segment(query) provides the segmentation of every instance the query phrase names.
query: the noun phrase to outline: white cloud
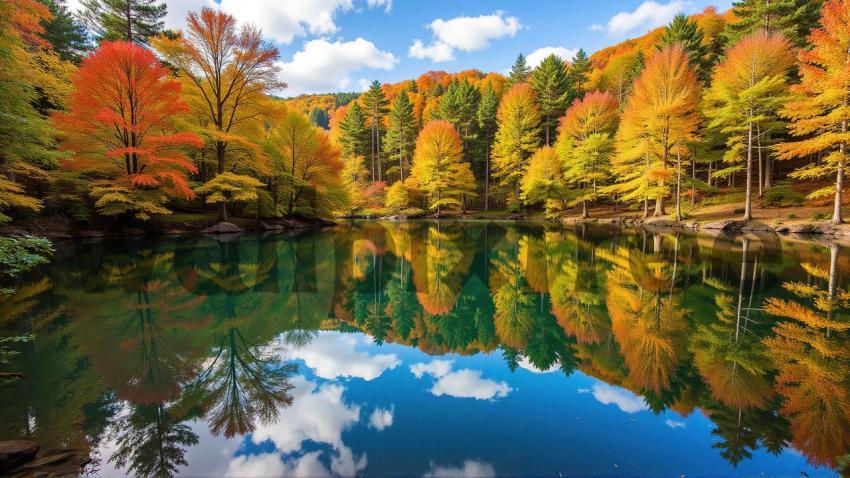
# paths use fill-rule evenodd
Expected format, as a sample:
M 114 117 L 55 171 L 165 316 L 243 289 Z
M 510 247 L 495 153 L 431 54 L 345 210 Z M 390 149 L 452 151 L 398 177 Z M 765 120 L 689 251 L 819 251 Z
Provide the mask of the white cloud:
M 261 477 L 290 475 L 292 473 L 287 473 L 287 467 L 281 459 L 279 455 L 275 453 L 264 453 L 256 455 L 244 455 L 236 457 L 230 461 L 225 477 Z
M 604 28 L 610 36 L 625 36 L 637 30 L 644 32 L 669 23 L 676 14 L 692 9 L 693 5 L 690 0 L 671 0 L 666 3 L 659 3 L 653 0 L 646 0 L 633 11 L 629 12 L 625 11 L 618 13 L 612 17 Z M 598 29 L 602 25 L 591 25 L 592 30 Z
M 394 407 L 387 409 L 376 408 L 369 417 L 369 426 L 379 431 L 382 431 L 392 425 L 394 420 Z
M 310 369 L 318 376 L 325 379 L 333 379 L 341 377 L 354 377 L 369 381 L 378 377 L 387 370 L 397 367 L 401 362 L 395 354 L 381 354 L 371 355 L 365 351 L 356 349 L 368 345 L 365 336 L 332 332 L 321 332 L 310 343 L 300 348 L 293 350 L 290 355 L 294 358 L 303 360 Z
M 556 372 L 559 370 L 560 364 L 557 362 L 551 365 L 548 369 L 544 370 L 540 370 L 533 365 L 525 355 L 518 362 L 518 366 L 521 368 L 536 374 L 542 374 Z
M 591 392 L 591 390 L 587 388 L 578 388 L 577 391 L 580 394 L 587 394 Z
M 424 59 L 428 58 L 435 62 L 443 62 L 455 60 L 453 49 L 445 43 L 439 42 L 435 42 L 427 46 L 420 40 L 417 38 L 409 48 L 408 55 L 413 58 Z
M 368 7 L 373 8 L 378 8 L 383 7 L 386 13 L 389 13 L 392 9 L 392 0 L 367 0 Z
M 600 24 L 593 24 L 588 28 L 592 31 L 602 32 L 606 31 L 606 27 Z
M 569 49 L 562 47 L 543 47 L 535 50 L 527 56 L 527 62 L 529 67 L 534 68 L 540 64 L 546 57 L 553 54 L 559 57 L 563 60 L 568 61 L 574 57 L 578 51 L 578 48 Z
M 422 59 L 429 58 L 435 62 L 441 62 L 454 60 L 454 50 L 459 50 L 467 52 L 481 50 L 487 48 L 491 41 L 506 36 L 513 37 L 522 27 L 517 17 L 507 16 L 501 10 L 489 15 L 480 15 L 475 17 L 467 16 L 456 17 L 448 20 L 438 19 L 433 20 L 428 26 L 433 35 L 433 42 L 427 46 L 421 39 L 416 39 L 410 47 L 408 52 L 409 56 Z
M 433 478 L 437 477 L 442 478 L 487 478 L 496 476 L 493 466 L 488 463 L 475 460 L 465 460 L 462 466 L 458 467 L 444 466 L 438 466 L 432 463 L 430 469 L 422 476 L 425 478 Z
M 331 456 L 331 470 L 335 476 L 351 477 L 360 475 L 360 472 L 365 469 L 368 463 L 365 453 L 358 458 L 354 456 L 350 448 L 343 446 L 338 450 L 337 454 Z
M 622 388 L 603 383 L 598 383 L 592 386 L 593 396 L 596 400 L 605 405 L 614 404 L 622 411 L 629 414 L 637 413 L 643 411 L 648 410 L 648 406 L 643 398 L 639 397 L 627 390 Z
M 677 421 L 670 419 L 665 420 L 665 424 L 669 427 L 673 429 L 685 429 L 687 425 L 685 422 Z
M 422 378 L 424 374 L 427 374 L 437 378 L 444 376 L 450 372 L 453 362 L 448 360 L 433 360 L 428 363 L 417 363 L 410 366 L 410 370 L 417 379 Z
M 293 402 L 291 406 L 281 410 L 275 423 L 259 423 L 252 436 L 253 441 L 258 444 L 270 439 L 279 451 L 287 454 L 300 450 L 303 442 L 308 440 L 318 443 L 328 444 L 337 449 L 343 449 L 342 432 L 357 423 L 360 417 L 360 406 L 346 404 L 343 399 L 344 386 L 336 384 L 326 383 L 320 386 L 300 375 L 293 378 Z
M 444 376 L 440 377 L 431 389 L 431 393 L 436 396 L 446 395 L 459 398 L 473 398 L 477 400 L 490 400 L 494 398 L 501 398 L 507 396 L 512 390 L 505 381 L 498 382 L 488 379 L 482 379 L 482 371 L 467 369 L 463 369 L 455 372 L 451 372 Z
M 428 363 L 418 363 L 411 365 L 410 370 L 416 378 L 421 378 L 427 374 L 437 379 L 430 390 L 433 395 L 438 396 L 446 395 L 458 398 L 473 398 L 479 400 L 488 400 L 507 396 L 512 390 L 505 381 L 498 382 L 482 378 L 482 372 L 478 370 L 464 369 L 456 371 L 451 370 L 453 362 L 446 360 L 433 360 Z

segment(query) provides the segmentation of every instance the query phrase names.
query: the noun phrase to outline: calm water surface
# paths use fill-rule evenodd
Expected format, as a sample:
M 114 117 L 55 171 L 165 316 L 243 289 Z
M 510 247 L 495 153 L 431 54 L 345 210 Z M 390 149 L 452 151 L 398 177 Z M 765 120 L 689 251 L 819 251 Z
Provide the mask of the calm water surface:
M 29 438 L 47 447 L 74 447 L 92 456 L 90 475 L 298 476 L 353 475 L 463 476 L 540 475 L 834 476 L 850 462 L 850 291 L 850 251 L 828 246 L 751 238 L 727 239 L 634 231 L 506 223 L 359 223 L 305 235 L 121 240 L 61 243 L 51 265 L 23 281 L 16 295 L 0 303 L 2 333 L 37 333 L 9 368 L 25 372 L 25 379 L 0 387 L 0 439 Z

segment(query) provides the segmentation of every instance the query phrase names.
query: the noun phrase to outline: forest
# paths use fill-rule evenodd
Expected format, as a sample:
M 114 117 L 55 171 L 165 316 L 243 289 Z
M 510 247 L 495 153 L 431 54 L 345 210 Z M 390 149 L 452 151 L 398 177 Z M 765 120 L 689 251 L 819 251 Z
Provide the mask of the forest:
M 521 53 L 507 75 L 470 70 L 454 73 L 434 71 L 393 85 L 375 81 L 363 94 L 314 95 L 285 99 L 286 85 L 277 65 L 278 50 L 252 25 L 240 25 L 231 14 L 209 8 L 188 14 L 185 32 L 162 29 L 166 6 L 153 0 L 87 0 L 81 13 L 71 13 L 62 0 L 9 0 L 0 5 L 2 78 L 0 89 L 0 221 L 13 228 L 57 218 L 77 224 L 127 224 L 184 219 L 210 222 L 246 218 L 445 215 L 477 211 L 540 212 L 549 217 L 588 217 L 596 207 L 682 221 L 699 204 L 734 203 L 742 219 L 752 219 L 754 206 L 832 205 L 832 214 L 811 218 L 841 224 L 850 93 L 847 60 L 850 43 L 850 1 L 740 0 L 725 14 L 711 8 L 692 16 L 679 15 L 667 26 L 587 56 L 583 49 L 569 60 L 552 55 L 531 69 Z

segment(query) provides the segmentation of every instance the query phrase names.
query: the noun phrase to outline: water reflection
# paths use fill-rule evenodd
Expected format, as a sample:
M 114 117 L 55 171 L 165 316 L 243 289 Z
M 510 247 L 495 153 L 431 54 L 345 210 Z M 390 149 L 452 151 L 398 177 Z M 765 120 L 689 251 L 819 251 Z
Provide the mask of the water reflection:
M 362 223 L 304 235 L 77 243 L 60 248 L 55 263 L 2 301 L 2 326 L 38 336 L 12 364 L 28 378 L 2 388 L 1 437 L 31 438 L 48 447 L 73 447 L 91 455 L 96 466 L 141 476 L 167 476 L 195 470 L 189 451 L 220 446 L 234 453 L 216 474 L 354 474 L 404 471 L 389 456 L 367 457 L 366 446 L 405 423 L 401 409 L 427 416 L 427 400 L 467 399 L 483 408 L 525 403 L 529 423 L 550 420 L 540 408 L 526 391 L 554 374 L 562 385 L 577 377 L 589 382 L 577 392 L 631 415 L 651 411 L 668 430 L 710 442 L 688 451 L 709 461 L 719 455 L 730 466 L 768 466 L 765 456 L 783 457 L 770 470 L 796 474 L 806 462 L 820 471 L 844 469 L 850 449 L 850 291 L 845 284 L 850 258 L 840 247 L 786 242 L 755 237 L 727 238 L 581 227 L 502 223 Z M 429 447 L 437 456 L 386 442 L 384 446 L 421 465 L 415 473 L 435 476 L 472 471 L 482 476 L 504 473 L 553 473 L 529 454 L 501 463 Z M 608 462 L 593 454 L 577 473 L 612 473 Z M 425 423 L 409 421 L 396 440 L 417 441 Z M 444 411 L 472 421 L 471 431 L 486 430 L 477 410 Z M 615 451 L 628 447 L 615 430 L 600 426 Z M 708 433 L 687 426 L 698 413 L 711 420 Z M 669 470 L 657 462 L 633 465 L 642 474 Z M 587 417 L 600 425 L 610 418 L 612 408 L 601 408 Z M 478 362 L 491 356 L 501 362 L 500 369 Z M 494 442 L 492 450 L 509 455 L 505 442 Z M 520 369 L 537 373 L 518 385 Z

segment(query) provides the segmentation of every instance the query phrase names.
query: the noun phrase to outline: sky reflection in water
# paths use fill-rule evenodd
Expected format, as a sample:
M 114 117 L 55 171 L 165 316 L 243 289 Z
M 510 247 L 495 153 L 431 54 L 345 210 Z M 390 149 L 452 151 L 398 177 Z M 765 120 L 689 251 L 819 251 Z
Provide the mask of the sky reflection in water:
M 835 247 L 750 238 L 726 239 L 598 228 L 566 229 L 550 225 L 497 223 L 359 223 L 294 237 L 248 235 L 229 239 L 199 238 L 79 243 L 61 246 L 46 274 L 32 276 L 3 306 L 3 328 L 39 334 L 13 365 L 27 379 L 2 388 L 0 438 L 30 437 L 46 446 L 70 446 L 90 452 L 100 474 L 269 476 L 384 475 L 450 476 L 539 475 L 742 475 L 831 476 L 846 463 L 850 445 L 850 350 L 847 341 L 849 295 L 842 271 L 850 270 L 848 252 Z

